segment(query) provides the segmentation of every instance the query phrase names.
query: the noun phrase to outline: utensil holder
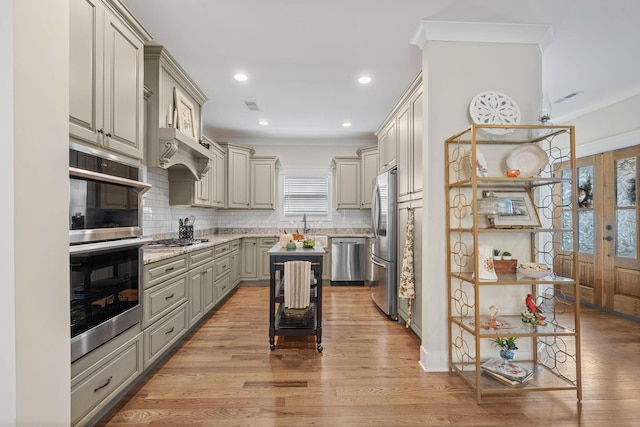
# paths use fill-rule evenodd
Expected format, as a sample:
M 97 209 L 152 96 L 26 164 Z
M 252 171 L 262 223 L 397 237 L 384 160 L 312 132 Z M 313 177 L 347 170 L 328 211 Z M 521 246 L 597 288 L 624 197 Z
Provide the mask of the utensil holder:
M 193 225 L 183 225 L 179 226 L 179 236 L 177 236 L 181 239 L 193 239 L 194 228 Z

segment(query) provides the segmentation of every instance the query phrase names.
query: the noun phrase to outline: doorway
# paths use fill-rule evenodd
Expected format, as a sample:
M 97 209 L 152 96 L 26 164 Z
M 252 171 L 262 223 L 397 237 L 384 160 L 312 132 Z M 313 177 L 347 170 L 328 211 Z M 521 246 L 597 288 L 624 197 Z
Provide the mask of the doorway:
M 640 215 L 639 192 L 636 184 L 640 178 L 640 146 L 627 148 L 581 158 L 576 161 L 577 175 L 577 222 L 578 226 L 577 253 L 581 301 L 622 314 L 640 318 Z M 571 177 L 570 165 L 564 165 L 559 172 L 565 177 Z M 566 246 L 572 244 L 571 239 L 563 239 L 559 251 L 571 249 Z M 564 263 L 558 267 L 564 272 L 572 271 L 571 266 Z M 571 218 L 567 216 L 568 209 L 563 216 L 567 224 L 571 224 Z M 565 197 L 568 190 L 570 196 L 571 189 L 564 189 Z

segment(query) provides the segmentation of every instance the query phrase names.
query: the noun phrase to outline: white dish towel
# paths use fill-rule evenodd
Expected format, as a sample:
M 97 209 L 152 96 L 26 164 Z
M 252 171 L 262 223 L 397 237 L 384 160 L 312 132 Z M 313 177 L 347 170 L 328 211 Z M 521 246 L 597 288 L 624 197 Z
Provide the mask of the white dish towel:
M 305 308 L 309 306 L 310 302 L 310 286 L 311 264 L 309 261 L 289 261 L 284 263 L 284 300 L 286 308 Z

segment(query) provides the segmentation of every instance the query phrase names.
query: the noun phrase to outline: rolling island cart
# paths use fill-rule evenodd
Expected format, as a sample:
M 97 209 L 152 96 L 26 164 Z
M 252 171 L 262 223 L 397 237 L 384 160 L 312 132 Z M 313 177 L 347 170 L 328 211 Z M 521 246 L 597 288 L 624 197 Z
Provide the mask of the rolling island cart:
M 317 242 L 313 248 L 288 249 L 281 247 L 280 243 L 276 243 L 268 252 L 270 267 L 270 308 L 269 340 L 271 350 L 275 350 L 275 336 L 299 336 L 316 335 L 317 352 L 322 352 L 323 348 L 321 344 L 322 326 L 322 280 L 324 248 Z M 311 287 L 310 300 L 311 314 L 309 318 L 294 319 L 284 318 L 284 264 L 289 261 L 310 261 L 313 278 L 309 278 Z

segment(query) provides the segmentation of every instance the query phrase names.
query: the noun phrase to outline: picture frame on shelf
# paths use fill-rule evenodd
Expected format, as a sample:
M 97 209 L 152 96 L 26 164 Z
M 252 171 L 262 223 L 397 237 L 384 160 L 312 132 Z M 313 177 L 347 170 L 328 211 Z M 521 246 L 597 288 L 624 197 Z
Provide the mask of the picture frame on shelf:
M 530 193 L 526 191 L 514 190 L 507 191 L 492 191 L 494 197 L 511 199 L 513 207 L 513 215 L 498 215 L 493 218 L 493 223 L 496 228 L 532 228 L 541 227 L 541 223 Z M 484 190 L 483 197 L 487 197 L 489 192 Z
M 190 137 L 196 140 L 196 134 L 194 118 L 194 105 L 178 87 L 174 87 L 174 100 L 177 112 L 177 121 L 176 125 L 178 130 Z

